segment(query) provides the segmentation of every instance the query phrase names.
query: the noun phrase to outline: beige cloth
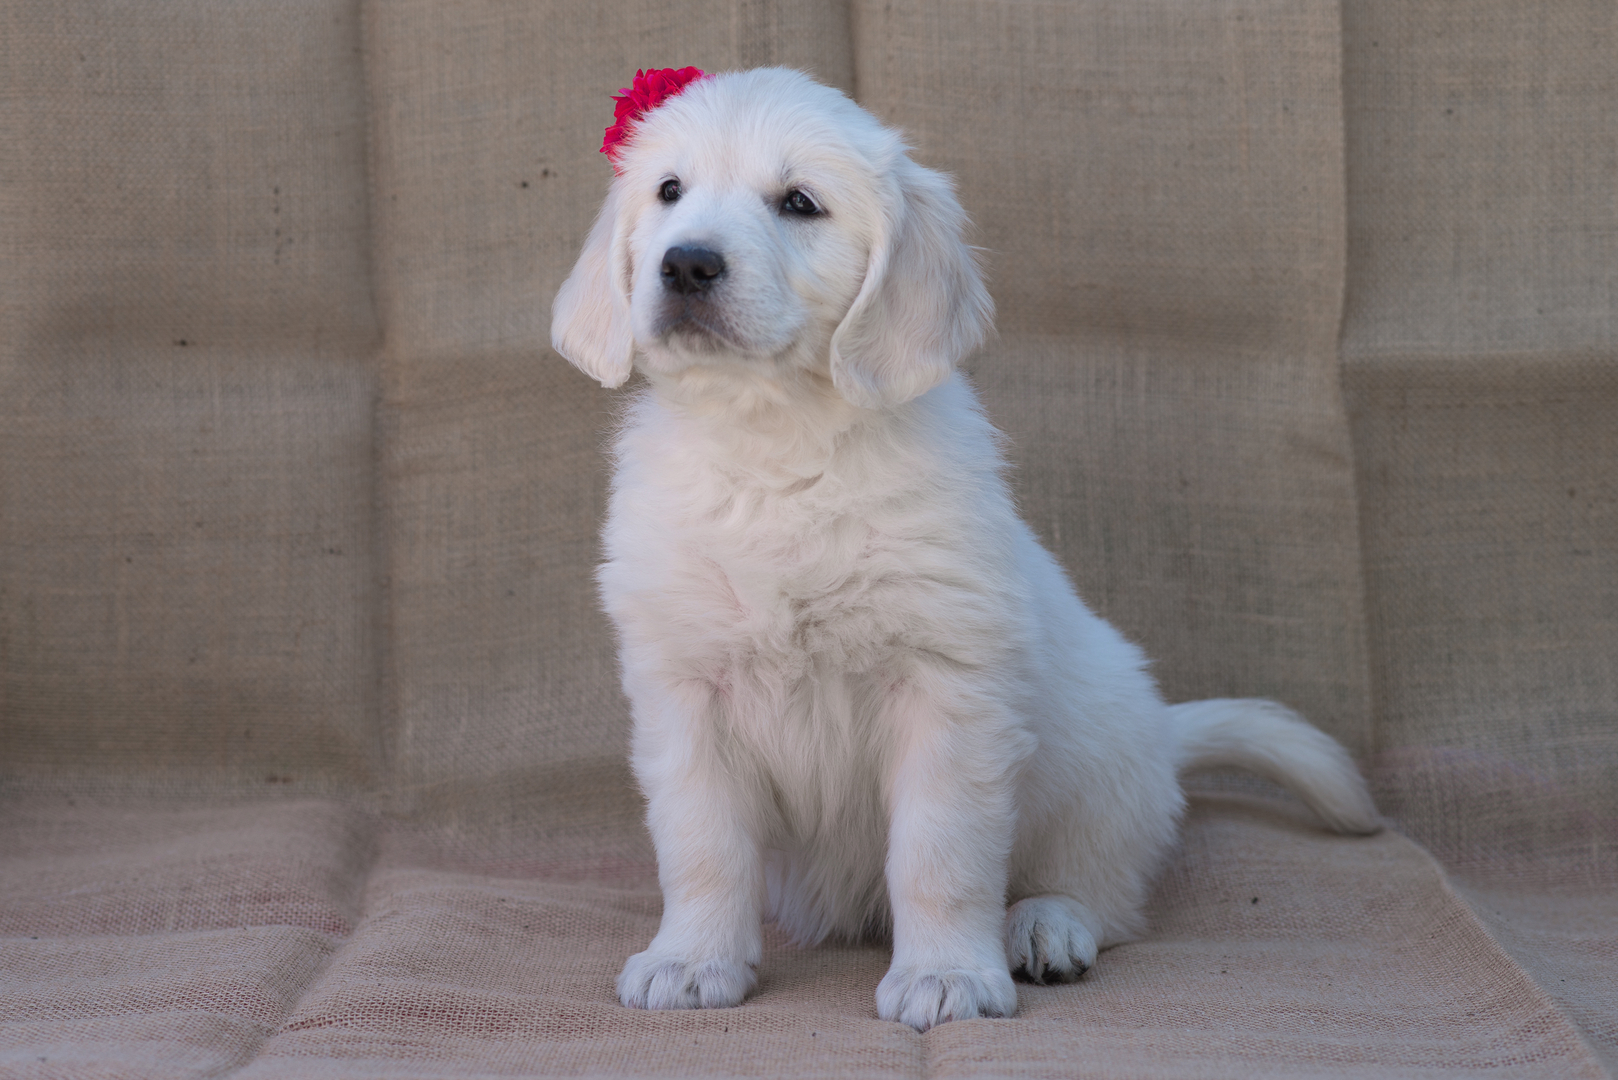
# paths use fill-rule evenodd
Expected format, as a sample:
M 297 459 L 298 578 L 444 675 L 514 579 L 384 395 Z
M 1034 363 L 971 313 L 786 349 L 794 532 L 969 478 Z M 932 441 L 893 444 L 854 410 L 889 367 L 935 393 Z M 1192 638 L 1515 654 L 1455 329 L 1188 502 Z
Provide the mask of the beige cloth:
M 1127 2 L 704 0 L 686 5 L 320 0 L 114 4 L 12 0 L 0 16 L 0 1077 L 951 1076 L 1610 1076 L 1618 1074 L 1618 101 L 1618 5 L 1597 1 Z M 757 995 L 734 1011 L 647 1015 L 616 1006 L 611 979 L 657 924 L 655 866 L 624 761 L 627 714 L 590 581 L 613 400 L 547 349 L 548 302 L 575 255 L 609 176 L 598 147 L 613 92 L 641 66 L 808 68 L 910 133 L 920 160 L 954 172 L 991 267 L 1001 335 L 967 366 L 1013 442 L 1021 507 L 1094 605 L 1147 647 L 1172 698 L 1262 693 L 1298 706 L 1361 756 L 1395 830 L 1365 841 L 1332 837 L 1273 789 L 1229 778 L 1199 779 L 1183 850 L 1155 893 L 1149 937 L 1111 951 L 1074 987 L 1021 987 L 1017 1019 L 948 1024 L 923 1036 L 874 1017 L 881 948 L 794 949 L 771 937 Z

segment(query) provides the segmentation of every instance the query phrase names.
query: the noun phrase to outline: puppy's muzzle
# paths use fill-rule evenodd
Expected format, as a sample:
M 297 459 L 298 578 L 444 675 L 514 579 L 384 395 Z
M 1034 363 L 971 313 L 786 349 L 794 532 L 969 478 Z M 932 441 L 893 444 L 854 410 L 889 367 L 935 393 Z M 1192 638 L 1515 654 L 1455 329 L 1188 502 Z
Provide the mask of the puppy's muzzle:
M 718 252 L 702 247 L 674 246 L 666 250 L 661 266 L 661 277 L 665 288 L 683 296 L 706 293 L 725 272 L 727 263 Z

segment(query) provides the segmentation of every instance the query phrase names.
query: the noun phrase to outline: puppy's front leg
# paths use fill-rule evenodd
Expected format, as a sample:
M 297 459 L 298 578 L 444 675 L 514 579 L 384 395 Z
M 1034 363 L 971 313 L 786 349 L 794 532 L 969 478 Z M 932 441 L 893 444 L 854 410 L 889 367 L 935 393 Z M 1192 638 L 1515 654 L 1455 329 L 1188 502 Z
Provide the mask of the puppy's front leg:
M 1015 782 L 1030 740 L 999 716 L 993 704 L 941 679 L 925 690 L 912 678 L 892 694 L 887 715 L 897 742 L 889 783 L 890 826 L 886 874 L 894 922 L 893 964 L 877 988 L 878 1016 L 924 1030 L 944 1021 L 1013 1014 L 1017 1001 L 1002 941 L 1008 859 L 1015 828 Z
M 703 694 L 666 696 L 648 717 L 637 708 L 635 767 L 648 799 L 648 822 L 657 855 L 664 907 L 660 929 L 646 950 L 629 958 L 616 983 L 621 1002 L 628 1007 L 654 1009 L 729 1007 L 739 1004 L 756 983 L 755 968 L 762 958 L 762 860 L 742 786 L 716 752 L 711 725 L 704 723 L 712 701 L 681 700 Z

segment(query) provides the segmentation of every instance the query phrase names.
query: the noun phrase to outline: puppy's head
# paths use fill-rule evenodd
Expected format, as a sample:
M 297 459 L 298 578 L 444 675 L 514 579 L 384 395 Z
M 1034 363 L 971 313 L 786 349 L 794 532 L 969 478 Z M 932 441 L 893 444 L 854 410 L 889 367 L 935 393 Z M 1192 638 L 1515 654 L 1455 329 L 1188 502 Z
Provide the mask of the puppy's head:
M 617 155 L 617 175 L 578 262 L 555 299 L 551 337 L 556 350 L 605 386 L 621 386 L 637 363 L 654 380 L 702 368 L 743 367 L 768 375 L 803 370 L 823 372 L 850 403 L 870 409 L 903 402 L 939 384 L 985 336 L 994 309 L 962 234 L 965 217 L 946 177 L 911 162 L 901 138 L 839 92 L 791 70 L 766 69 L 702 78 L 643 116 Z

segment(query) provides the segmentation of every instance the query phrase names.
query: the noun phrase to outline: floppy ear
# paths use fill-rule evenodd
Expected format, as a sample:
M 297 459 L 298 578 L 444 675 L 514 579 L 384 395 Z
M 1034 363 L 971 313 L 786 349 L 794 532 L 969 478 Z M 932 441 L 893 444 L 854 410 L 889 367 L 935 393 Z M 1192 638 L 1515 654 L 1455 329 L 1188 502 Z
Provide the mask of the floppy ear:
M 615 188 L 608 197 L 589 234 L 578 261 L 554 299 L 550 339 L 555 350 L 587 374 L 609 388 L 621 386 L 631 374 L 634 344 L 629 318 L 628 283 L 623 277 L 622 235 L 618 227 L 618 194 Z
M 867 408 L 898 405 L 947 380 L 957 363 L 981 343 L 992 325 L 993 303 L 985 287 L 971 249 L 962 240 L 966 218 L 946 176 L 899 157 L 895 185 L 890 187 L 883 227 L 872 248 L 865 279 L 847 315 L 831 337 L 830 360 L 833 383 L 849 402 Z

